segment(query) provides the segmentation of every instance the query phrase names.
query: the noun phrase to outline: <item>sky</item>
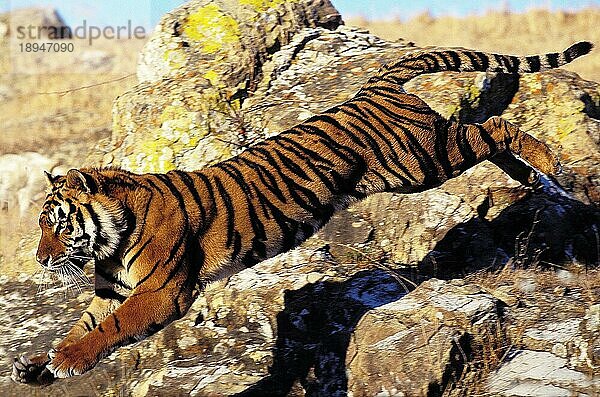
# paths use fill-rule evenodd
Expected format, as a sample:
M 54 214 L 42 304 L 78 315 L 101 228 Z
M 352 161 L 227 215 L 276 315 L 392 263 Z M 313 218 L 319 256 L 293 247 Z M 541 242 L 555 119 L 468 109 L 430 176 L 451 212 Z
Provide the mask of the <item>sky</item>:
M 554 10 L 562 9 L 567 10 L 573 10 L 591 6 L 600 7 L 600 0 L 504 0 L 462 0 L 458 1 L 440 0 L 331 0 L 343 16 L 360 16 L 370 19 L 381 19 L 400 18 L 404 20 L 428 10 L 433 16 L 448 15 L 458 16 L 481 13 L 491 9 L 502 9 L 506 3 L 510 10 L 518 12 L 537 7 L 542 7 Z M 67 24 L 73 26 L 78 26 L 85 20 L 97 26 L 113 26 L 126 25 L 129 20 L 136 26 L 143 26 L 148 29 L 156 25 L 161 15 L 185 2 L 184 0 L 63 0 L 59 1 L 27 0 L 0 0 L 0 11 L 5 11 L 10 9 L 34 6 L 48 6 L 58 9 Z

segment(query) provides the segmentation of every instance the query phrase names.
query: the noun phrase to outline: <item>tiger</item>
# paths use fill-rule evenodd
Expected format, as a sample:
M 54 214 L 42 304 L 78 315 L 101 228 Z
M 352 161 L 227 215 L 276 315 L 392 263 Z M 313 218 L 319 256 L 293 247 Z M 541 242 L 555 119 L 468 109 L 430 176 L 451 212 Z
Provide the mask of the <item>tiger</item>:
M 252 146 L 236 156 L 200 170 L 137 174 L 118 168 L 85 168 L 68 170 L 65 175 L 47 175 L 49 189 L 39 217 L 41 235 L 35 258 L 44 269 L 58 274 L 67 267 L 82 269 L 87 262 L 95 263 L 94 296 L 86 310 L 60 343 L 43 354 L 23 355 L 14 359 L 11 378 L 22 383 L 46 382 L 83 374 L 119 347 L 143 339 L 183 316 L 206 285 L 298 246 L 328 222 L 335 212 L 378 192 L 408 194 L 434 188 L 487 159 L 525 186 L 536 186 L 544 175 L 555 175 L 561 171 L 560 161 L 547 145 L 497 115 L 482 123 L 468 124 L 442 117 L 417 96 L 404 91 L 403 84 L 419 75 L 446 71 L 463 72 L 474 71 L 516 74 L 538 72 L 562 66 L 591 51 L 593 44 L 582 40 L 559 53 L 524 56 L 501 55 L 459 48 L 417 50 L 381 67 L 352 98 Z

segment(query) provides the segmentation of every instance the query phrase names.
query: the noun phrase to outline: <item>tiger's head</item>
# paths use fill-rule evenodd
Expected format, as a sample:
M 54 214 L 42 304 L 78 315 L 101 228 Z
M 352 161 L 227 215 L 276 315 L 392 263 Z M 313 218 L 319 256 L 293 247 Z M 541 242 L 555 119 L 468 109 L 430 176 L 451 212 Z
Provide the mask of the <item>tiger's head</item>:
M 56 176 L 46 173 L 49 183 L 49 190 L 39 218 L 39 225 L 41 229 L 41 236 L 37 250 L 36 259 L 44 269 L 61 274 L 75 266 L 81 269 L 90 259 L 101 260 L 109 257 L 115 253 L 119 246 L 126 227 L 124 208 L 119 200 L 109 195 L 100 172 L 96 170 L 82 170 L 70 169 L 65 176 Z

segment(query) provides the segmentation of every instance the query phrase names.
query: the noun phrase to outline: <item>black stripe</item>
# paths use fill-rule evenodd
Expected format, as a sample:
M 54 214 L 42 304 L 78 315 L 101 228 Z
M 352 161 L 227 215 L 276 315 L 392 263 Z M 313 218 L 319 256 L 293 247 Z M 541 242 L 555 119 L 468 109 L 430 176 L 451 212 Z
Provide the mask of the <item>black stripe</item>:
M 88 212 L 90 217 L 96 228 L 95 240 L 92 248 L 95 250 L 99 250 L 101 246 L 108 244 L 108 238 L 104 235 L 98 215 L 95 212 L 91 204 L 83 204 L 83 206 Z
M 380 136 L 387 144 L 389 152 L 389 157 L 382 153 L 379 147 L 375 142 L 372 146 L 372 151 L 378 160 L 379 165 L 388 172 L 398 179 L 400 184 L 407 186 L 409 186 L 418 181 L 400 160 L 396 151 L 391 142 L 385 138 L 378 132 L 378 128 L 374 128 L 373 131 L 376 135 Z M 378 121 L 379 125 L 391 135 L 398 142 L 402 149 L 406 150 L 404 144 L 398 136 L 396 132 L 392 130 L 388 123 L 382 120 L 366 107 L 358 107 L 354 109 L 360 116 L 355 118 L 355 119 L 362 122 L 369 117 L 365 117 L 363 112 L 366 112 L 372 118 Z M 399 168 L 403 174 L 397 173 L 399 172 L 391 167 Z M 369 141 L 374 142 L 373 138 L 368 135 Z M 392 167 L 390 164 L 390 157 L 392 161 Z
M 153 276 L 154 272 L 156 271 L 159 266 L 161 262 L 161 260 L 158 260 L 153 266 L 147 274 L 137 282 L 134 288 L 135 289 L 136 289 L 143 283 Z
M 426 64 L 426 68 L 422 68 L 424 72 L 435 72 L 445 70 L 441 66 L 437 57 L 435 53 L 423 53 L 417 58 L 422 61 Z
M 352 165 L 364 164 L 364 160 L 360 154 L 355 150 L 333 139 L 322 130 L 315 126 L 302 124 L 297 126 L 292 130 L 288 131 L 287 134 L 293 134 L 297 135 L 308 134 L 312 135 L 318 138 L 317 143 L 322 145 L 338 158 L 340 162 Z M 367 149 L 367 145 L 360 141 L 360 147 Z
M 126 266 L 126 269 L 128 272 L 135 261 L 143 251 L 150 242 L 152 241 L 153 237 L 152 235 L 138 250 L 131 258 L 128 262 Z
M 482 139 L 487 145 L 489 149 L 489 153 L 492 155 L 495 154 L 498 149 L 497 144 L 497 143 L 493 138 L 491 135 L 482 125 L 478 124 L 474 124 L 474 125 L 479 131 Z
M 336 165 L 315 151 L 310 149 L 309 147 L 303 146 L 289 137 L 284 135 L 279 135 L 275 141 L 282 146 L 284 142 L 290 145 L 295 149 L 295 153 L 300 157 L 300 153 L 304 153 L 312 160 L 326 165 L 332 167 Z M 292 150 L 288 146 L 288 150 Z
M 454 60 L 452 56 L 452 51 L 442 51 L 434 53 L 443 61 L 443 62 L 445 66 L 445 70 L 452 71 L 459 71 L 458 66 Z
M 463 53 L 469 60 L 471 64 L 474 71 L 487 71 L 489 67 L 489 59 L 487 55 L 481 52 L 473 51 L 464 51 Z
M 128 290 L 131 290 L 131 287 L 115 277 L 111 274 L 103 270 L 98 267 L 95 268 L 95 273 L 96 273 L 106 280 L 113 284 L 119 285 L 119 286 Z
M 439 182 L 438 171 L 434 160 L 429 153 L 412 133 L 409 129 L 401 125 L 394 123 L 398 128 L 402 128 L 404 133 L 405 138 L 407 138 L 408 147 L 410 152 L 417 161 L 422 172 L 423 172 L 424 178 L 421 184 L 427 186 L 431 186 Z
M 189 216 L 186 209 L 186 204 L 184 198 L 179 190 L 174 184 L 170 178 L 170 173 L 174 173 L 173 171 L 169 171 L 171 172 L 166 174 L 157 174 L 156 176 L 168 189 L 174 197 L 175 197 L 179 204 L 180 213 L 183 215 L 185 224 L 186 225 L 185 230 L 187 231 L 189 227 Z
M 391 119 L 387 123 L 399 128 L 404 133 L 404 137 L 408 146 L 402 146 L 414 156 L 419 163 L 423 172 L 425 179 L 422 183 L 429 182 L 433 183 L 437 182 L 437 167 L 435 166 L 435 162 L 429 153 L 413 135 L 410 129 L 403 124 L 397 121 L 396 113 L 392 112 L 386 108 L 380 107 L 379 110 Z M 396 166 L 401 167 L 416 181 L 415 177 L 404 166 L 395 155 L 396 162 Z M 433 133 L 430 125 L 426 125 L 426 129 L 429 133 Z M 392 135 L 398 137 L 399 142 L 403 142 L 396 131 Z M 385 123 L 384 127 L 389 128 Z M 413 125 L 416 123 L 410 123 Z
M 464 125 L 459 125 L 457 129 L 456 141 L 459 151 L 463 157 L 464 161 L 461 165 L 461 169 L 463 170 L 474 165 L 476 162 L 477 157 L 470 144 L 468 141 L 467 132 L 467 127 Z
M 92 328 L 95 328 L 97 324 L 95 317 L 92 313 L 88 311 L 84 311 L 84 314 L 86 314 L 90 317 Z
M 82 320 L 82 321 L 84 325 L 84 327 L 87 332 L 91 332 L 95 327 L 90 324 L 88 324 L 88 322 L 84 320 Z
M 226 245 L 228 249 L 234 241 L 235 223 L 235 216 L 234 209 L 230 195 L 228 194 L 219 178 L 215 176 L 214 179 L 216 187 L 221 199 L 223 202 L 227 211 L 225 215 L 227 219 L 227 238 Z
M 355 135 L 346 128 L 339 123 L 340 122 L 330 115 L 332 113 L 337 113 L 343 106 L 333 108 L 320 115 L 314 116 L 309 119 L 308 122 L 303 123 L 302 127 L 305 127 L 309 125 L 313 122 L 322 122 L 333 126 L 338 131 L 346 136 L 355 144 L 360 147 L 366 148 L 367 146 Z M 319 128 L 317 125 L 312 127 Z
M 448 157 L 447 144 L 448 146 L 448 137 L 449 127 L 451 123 L 449 121 L 442 119 L 438 119 L 436 122 L 434 129 L 435 129 L 435 135 L 434 148 L 436 157 L 442 168 L 447 179 L 451 178 L 453 173 L 453 169 L 450 161 Z
M 194 184 L 193 181 L 188 173 L 178 170 L 174 170 L 173 173 L 175 175 L 181 180 L 192 195 L 195 203 L 197 205 L 200 212 L 201 221 L 204 222 L 206 215 L 205 209 L 202 205 L 202 201 Z
M 527 56 L 526 59 L 529 65 L 529 71 L 533 72 L 537 72 L 540 70 L 541 66 L 540 57 L 536 55 L 532 55 L 534 56 Z
M 287 198 L 283 193 L 276 180 L 274 176 L 263 167 L 256 163 L 240 156 L 239 161 L 254 170 L 258 176 L 262 184 L 283 203 L 287 203 Z
M 299 223 L 295 220 L 288 217 L 276 206 L 272 203 L 259 191 L 256 192 L 258 197 L 268 209 L 281 231 L 281 247 L 280 252 L 284 252 L 292 249 L 295 245 L 295 237 L 299 228 Z
M 238 185 L 243 191 L 245 195 L 249 218 L 253 230 L 252 247 L 250 251 L 252 254 L 258 258 L 264 258 L 266 255 L 266 247 L 264 242 L 266 241 L 267 237 L 263 223 L 260 220 L 251 199 L 253 195 L 249 185 L 245 182 L 241 173 L 237 168 L 227 162 L 221 163 L 223 171 L 227 173 Z M 241 238 L 238 232 L 236 230 L 238 244 L 234 244 L 234 252 L 239 252 L 241 248 Z
M 548 53 L 550 54 L 546 54 L 546 57 L 549 65 L 553 68 L 557 68 L 559 65 L 559 60 L 558 62 L 559 57 L 559 54 L 557 53 Z
M 109 288 L 101 288 L 95 290 L 95 295 L 100 298 L 103 299 L 116 300 L 121 303 L 125 302 L 126 297 Z
M 138 184 L 143 189 L 147 191 L 151 195 L 147 199 L 144 209 L 142 213 L 143 217 L 141 218 L 139 215 L 134 217 L 134 221 L 129 227 L 134 227 L 133 223 L 145 225 L 146 221 L 149 211 L 150 206 L 153 200 L 154 192 L 146 187 Z M 135 242 L 131 245 L 129 247 L 124 253 L 123 257 L 127 256 L 132 249 L 138 244 L 143 236 L 143 233 L 139 233 L 137 237 Z
M 177 241 L 173 246 L 170 251 L 169 255 L 163 265 L 164 266 L 173 261 L 177 253 L 184 245 L 185 240 L 189 235 L 189 218 L 187 212 L 185 208 L 185 202 L 181 194 L 173 184 L 169 178 L 169 176 L 164 174 L 156 174 L 155 176 L 168 188 L 178 201 L 179 205 L 180 212 L 183 216 L 184 220 L 184 229 L 180 231 L 180 235 Z M 181 261 L 179 261 L 176 266 L 176 268 L 181 267 Z
M 518 73 L 519 70 L 520 60 L 518 57 L 512 56 L 506 56 L 505 58 L 507 62 L 507 68 L 510 73 Z
M 340 184 L 343 183 L 343 178 L 335 169 L 332 163 L 319 155 L 316 152 L 307 150 L 304 152 L 299 149 L 295 146 L 287 146 L 288 141 L 284 144 L 285 141 L 281 140 L 276 140 L 274 143 L 295 155 L 297 157 L 302 160 L 303 165 L 317 176 L 320 182 L 324 184 L 329 191 L 338 193 Z M 325 165 L 322 164 L 321 159 L 325 160 Z M 313 152 L 316 158 L 312 157 Z M 321 170 L 326 170 L 326 173 L 325 173 Z M 333 180 L 329 180 L 331 176 Z
M 449 56 L 451 58 L 454 65 L 454 70 L 459 72 L 462 65 L 462 61 L 459 55 L 456 51 L 446 51 L 445 54 Z
M 280 159 L 280 165 L 286 168 L 291 172 L 298 177 L 307 181 L 312 181 L 312 180 L 301 167 L 296 164 L 296 162 L 289 158 L 282 152 L 273 147 L 275 145 L 271 144 L 271 149 L 275 155 Z
M 257 196 L 259 206 L 260 206 L 264 217 L 268 220 L 272 219 L 272 216 L 268 209 L 268 208 L 263 200 L 264 196 L 261 194 L 257 194 L 261 191 L 253 181 L 252 180 L 249 184 L 255 193 L 256 198 Z
M 387 157 L 379 150 L 379 146 L 375 144 L 372 145 L 373 151 L 382 167 L 400 180 L 403 185 L 409 186 L 418 181 L 412 174 L 399 158 L 397 153 L 391 142 L 385 138 L 378 131 L 379 129 L 373 126 L 372 131 L 383 140 L 387 143 L 388 148 L 390 152 L 390 156 L 393 161 L 393 166 L 400 168 L 404 175 L 399 174 L 389 166 Z M 390 134 L 397 142 L 403 150 L 408 151 L 408 149 L 402 140 L 394 130 L 390 127 L 388 123 L 380 118 L 372 111 L 365 106 L 361 107 L 356 106 L 354 107 L 348 107 L 357 112 L 359 116 L 353 115 L 356 119 L 364 123 L 369 118 L 377 120 L 380 126 Z M 373 138 L 369 136 L 369 141 L 374 142 Z
M 207 176 L 201 172 L 191 172 L 190 175 L 196 177 L 200 179 L 204 185 L 205 190 L 208 191 L 209 196 L 208 203 L 205 204 L 210 204 L 210 213 L 213 218 L 215 215 L 217 210 L 214 190 L 211 182 Z M 209 216 L 209 211 L 205 209 L 205 213 Z M 207 229 L 208 224 L 202 226 Z M 208 217 L 204 222 L 209 222 Z
M 360 102 L 366 102 L 393 120 L 401 120 L 412 126 L 427 130 L 431 128 L 430 124 L 427 120 L 420 121 L 407 114 L 410 110 L 411 106 L 402 102 L 393 99 L 388 101 L 388 104 L 394 105 L 397 109 L 396 111 L 392 111 L 389 107 L 384 106 L 375 101 L 371 98 L 365 98 Z M 417 112 L 420 114 L 432 114 L 433 112 L 429 107 L 427 112 Z
M 121 330 L 120 325 L 120 323 L 116 315 L 114 314 L 112 314 L 113 320 L 114 320 L 114 324 L 116 329 L 116 331 L 118 334 Z

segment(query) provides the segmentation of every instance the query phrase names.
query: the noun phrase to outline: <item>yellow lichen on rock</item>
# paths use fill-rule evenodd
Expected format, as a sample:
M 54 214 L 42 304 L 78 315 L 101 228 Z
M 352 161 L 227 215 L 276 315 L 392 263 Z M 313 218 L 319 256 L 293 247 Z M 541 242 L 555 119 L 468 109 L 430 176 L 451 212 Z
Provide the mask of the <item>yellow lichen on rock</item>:
M 186 65 L 186 56 L 183 52 L 178 49 L 169 49 L 163 53 L 163 58 L 168 64 L 171 69 L 179 69 Z
M 124 169 L 139 173 L 156 172 L 165 172 L 176 168 L 171 149 L 167 147 L 169 141 L 161 137 L 141 142 L 137 152 L 123 158 L 121 165 Z
M 205 128 L 201 128 L 196 124 L 197 112 L 190 112 L 184 106 L 170 105 L 165 107 L 159 118 L 160 122 L 160 128 L 156 130 L 145 139 L 137 143 L 138 148 L 135 154 L 128 155 L 122 163 L 123 168 L 136 172 L 165 172 L 178 168 L 177 157 L 196 148 L 202 138 L 206 137 L 208 132 Z
M 201 44 L 205 53 L 212 54 L 222 49 L 224 45 L 236 43 L 240 41 L 240 32 L 238 24 L 234 18 L 223 13 L 217 4 L 209 4 L 198 9 L 198 10 L 187 17 L 184 26 L 184 32 L 188 38 Z
M 220 86 L 218 87 L 224 86 L 224 85 L 221 80 L 220 74 L 214 70 L 211 69 L 206 72 L 203 76 L 205 78 L 214 86 Z
M 160 117 L 162 136 L 163 137 L 174 142 L 182 140 L 182 143 L 189 143 L 189 131 L 194 130 L 196 127 L 197 112 L 190 112 L 185 108 L 181 106 L 176 106 L 170 105 L 165 108 Z
M 284 0 L 239 0 L 240 5 L 248 5 L 252 7 L 256 12 L 263 12 L 271 8 L 274 8 L 284 3 Z M 287 2 L 296 2 L 294 0 Z

